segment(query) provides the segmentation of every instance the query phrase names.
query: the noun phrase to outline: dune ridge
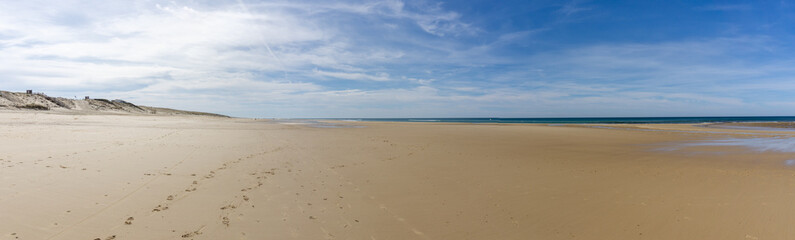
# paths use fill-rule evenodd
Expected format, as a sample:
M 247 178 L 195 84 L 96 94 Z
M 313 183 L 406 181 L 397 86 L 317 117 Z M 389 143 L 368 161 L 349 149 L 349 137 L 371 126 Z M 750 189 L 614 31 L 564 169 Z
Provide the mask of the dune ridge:
M 194 115 L 224 117 L 229 117 L 219 114 L 202 112 L 179 110 L 167 108 L 146 106 L 138 105 L 119 99 L 110 100 L 106 99 L 72 99 L 60 97 L 52 97 L 42 93 L 28 93 L 4 91 L 0 91 L 0 109 L 15 110 L 57 111 L 63 113 L 86 114 L 123 114 L 146 115 Z

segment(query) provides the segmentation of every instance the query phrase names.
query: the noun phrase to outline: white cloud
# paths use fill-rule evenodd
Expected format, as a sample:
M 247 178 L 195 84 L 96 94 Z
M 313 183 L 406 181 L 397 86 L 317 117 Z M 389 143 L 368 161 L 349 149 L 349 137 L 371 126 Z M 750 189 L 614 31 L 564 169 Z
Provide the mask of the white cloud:
M 280 1 L 249 3 L 244 2 L 156 1 L 104 1 L 100 3 L 73 1 L 32 1 L 0 3 L 0 83 L 6 86 L 19 86 L 66 94 L 129 98 L 151 105 L 169 104 L 195 110 L 220 111 L 208 108 L 213 103 L 188 100 L 195 98 L 228 101 L 227 105 L 248 101 L 254 106 L 275 103 L 307 102 L 300 98 L 316 99 L 322 96 L 383 96 L 378 92 L 349 90 L 336 92 L 325 89 L 323 83 L 329 78 L 346 80 L 383 82 L 392 80 L 390 69 L 382 65 L 402 60 L 407 52 L 370 42 L 365 47 L 352 33 L 341 30 L 344 26 L 334 22 L 339 16 L 375 18 L 393 31 L 402 31 L 408 22 L 435 36 L 454 36 L 474 33 L 476 29 L 461 21 L 459 13 L 445 10 L 437 4 L 407 10 L 405 2 L 389 0 L 357 4 L 341 2 L 324 2 L 308 3 Z M 422 85 L 429 85 L 433 80 L 409 78 Z M 412 93 L 418 90 L 391 89 L 397 93 Z
M 672 86 L 689 85 L 717 85 L 716 83 L 753 78 L 759 79 L 764 76 L 792 72 L 791 64 L 781 60 L 774 63 L 750 60 L 760 54 L 775 55 L 780 44 L 763 37 L 752 38 L 744 37 L 742 38 L 725 38 L 690 41 L 667 42 L 650 44 L 609 44 L 589 46 L 536 55 L 532 57 L 532 62 L 536 68 L 544 69 L 545 75 L 543 79 L 553 79 L 557 80 L 576 79 L 581 82 L 606 83 L 621 83 L 629 85 L 659 86 L 668 85 Z M 575 71 L 565 71 L 561 68 L 576 69 Z
M 308 27 L 293 17 L 276 13 L 250 14 L 223 9 L 210 11 L 200 11 L 186 6 L 153 4 L 149 10 L 110 17 L 93 23 L 89 26 L 79 26 L 74 33 L 72 28 L 38 23 L 2 30 L 13 32 L 18 37 L 3 41 L 1 74 L 8 75 L 22 81 L 32 81 L 40 86 L 72 84 L 77 86 L 89 84 L 106 83 L 110 84 L 121 79 L 150 78 L 165 74 L 177 79 L 186 79 L 200 74 L 221 75 L 231 69 L 266 71 L 285 70 L 285 66 L 263 49 L 263 44 L 284 45 L 323 40 L 322 31 Z M 7 74 L 10 72 L 30 74 Z M 46 74 L 53 77 L 41 77 Z
M 309 3 L 277 2 L 269 2 L 248 4 L 257 9 L 265 9 L 274 7 L 291 9 L 315 15 L 333 12 L 342 12 L 366 15 L 376 15 L 387 18 L 408 20 L 413 22 L 424 31 L 430 34 L 442 37 L 447 36 L 469 35 L 477 33 L 480 30 L 461 20 L 461 15 L 457 12 L 445 10 L 441 3 L 429 3 L 421 1 L 408 1 L 416 11 L 406 10 L 406 2 L 395 0 L 385 0 L 381 1 L 371 1 L 364 3 L 342 3 L 338 2 L 325 4 Z
M 403 76 L 402 79 L 422 85 L 429 85 L 435 81 L 437 80 L 433 79 L 429 79 L 415 78 Z
M 783 45 L 765 37 L 744 37 L 662 42 L 585 45 L 559 50 L 510 54 L 494 53 L 516 44 L 531 42 L 533 36 L 549 30 L 545 28 L 504 33 L 467 42 L 458 40 L 484 32 L 466 21 L 466 17 L 435 3 L 386 0 L 361 3 L 269 1 L 248 3 L 244 1 L 152 1 L 73 1 L 0 1 L 0 84 L 68 95 L 87 95 L 110 98 L 128 98 L 138 103 L 249 116 L 310 117 L 380 116 L 385 117 L 428 116 L 594 116 L 600 112 L 651 114 L 650 108 L 674 108 L 663 113 L 677 114 L 676 109 L 694 109 L 683 106 L 695 103 L 712 112 L 731 107 L 749 107 L 741 93 L 748 90 L 795 89 L 788 76 L 795 76 L 793 60 L 768 62 L 750 60 L 758 54 L 776 54 Z M 575 16 L 589 9 L 576 2 L 569 2 L 556 13 Z
M 359 73 L 337 72 L 331 72 L 314 69 L 314 73 L 321 76 L 327 76 L 340 79 L 355 80 L 359 80 L 382 81 L 389 81 L 390 79 L 389 74 L 385 73 L 378 73 L 374 75 L 370 75 L 363 73 Z

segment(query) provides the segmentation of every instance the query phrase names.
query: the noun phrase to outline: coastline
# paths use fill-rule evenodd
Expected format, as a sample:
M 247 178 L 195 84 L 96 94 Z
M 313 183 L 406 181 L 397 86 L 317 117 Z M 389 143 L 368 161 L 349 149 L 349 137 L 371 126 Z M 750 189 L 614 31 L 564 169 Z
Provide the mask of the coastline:
M 612 239 L 643 238 L 655 239 L 780 238 L 795 234 L 789 227 L 795 208 L 790 204 L 795 198 L 789 152 L 756 150 L 747 146 L 698 144 L 722 139 L 795 138 L 794 132 L 781 131 L 707 128 L 686 124 L 611 124 L 609 128 L 594 128 L 601 125 L 496 124 L 377 122 L 343 122 L 357 127 L 328 128 L 266 120 L 173 116 L 64 115 L 23 112 L 0 112 L 0 137 L 7 140 L 0 147 L 0 216 L 14 216 L 0 220 L 0 236 L 23 239 L 137 239 L 325 239 Z
M 371 122 L 427 122 L 450 123 L 471 123 L 486 124 L 491 123 L 514 124 L 668 124 L 679 123 L 683 124 L 722 123 L 739 123 L 770 122 L 795 122 L 795 116 L 705 116 L 703 117 L 576 117 L 554 118 L 346 118 L 292 119 L 300 121 L 306 120 L 329 121 Z
M 715 124 L 709 127 L 727 128 L 744 129 L 754 130 L 752 129 L 764 129 L 771 130 L 769 129 L 786 130 L 795 130 L 795 122 L 737 122 L 733 123 L 729 123 Z

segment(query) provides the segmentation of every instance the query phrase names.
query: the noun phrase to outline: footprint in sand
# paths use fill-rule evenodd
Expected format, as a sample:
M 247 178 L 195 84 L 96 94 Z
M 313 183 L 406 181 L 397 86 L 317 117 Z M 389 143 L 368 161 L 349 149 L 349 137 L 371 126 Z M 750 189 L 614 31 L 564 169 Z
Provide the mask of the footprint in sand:
M 184 233 L 186 234 L 181 235 L 182 238 L 188 238 L 203 234 L 202 233 L 201 230 L 205 227 L 203 226 L 199 228 L 199 229 L 192 232 Z
M 230 222 L 229 218 L 225 216 L 225 217 L 222 218 L 222 222 L 225 226 L 229 227 L 230 223 Z
M 167 210 L 170 208 L 168 206 L 158 205 L 157 207 L 152 210 L 152 212 L 157 212 Z
M 125 222 L 126 225 L 131 225 L 133 220 L 134 220 L 134 217 L 129 217 Z
M 237 207 L 234 205 L 231 204 L 224 206 L 219 209 L 223 210 L 230 209 L 234 209 Z
M 116 239 L 116 235 L 111 235 L 113 236 L 109 236 L 104 239 L 106 240 L 112 240 Z M 96 238 L 93 240 L 103 240 L 100 238 Z

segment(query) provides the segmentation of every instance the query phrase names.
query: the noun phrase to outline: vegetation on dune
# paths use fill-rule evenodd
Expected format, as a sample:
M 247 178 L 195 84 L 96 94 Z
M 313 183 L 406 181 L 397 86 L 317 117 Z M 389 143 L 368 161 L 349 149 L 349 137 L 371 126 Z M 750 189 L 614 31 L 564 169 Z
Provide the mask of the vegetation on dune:
M 108 104 L 113 104 L 110 100 L 98 98 L 94 99 L 91 100 L 94 100 L 107 103 Z
M 27 105 L 19 106 L 19 108 L 29 109 L 38 110 L 49 110 L 50 108 L 46 106 L 37 104 L 25 104 Z
M 42 94 L 39 95 L 43 97 L 47 100 L 55 104 L 60 107 L 68 109 L 70 109 L 73 107 L 66 103 L 68 102 L 63 101 L 60 99 L 53 97 L 52 97 Z

